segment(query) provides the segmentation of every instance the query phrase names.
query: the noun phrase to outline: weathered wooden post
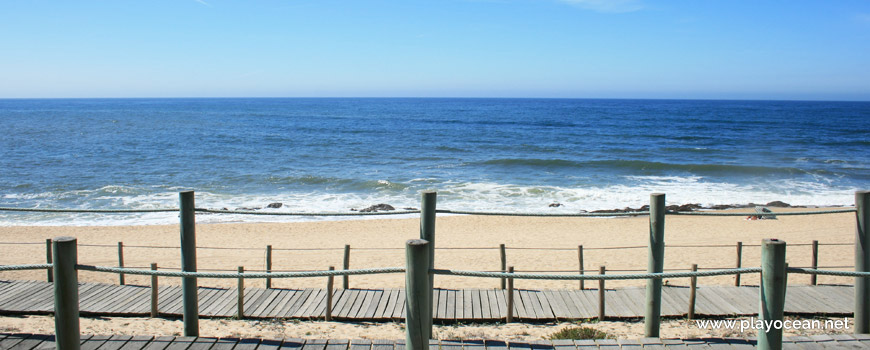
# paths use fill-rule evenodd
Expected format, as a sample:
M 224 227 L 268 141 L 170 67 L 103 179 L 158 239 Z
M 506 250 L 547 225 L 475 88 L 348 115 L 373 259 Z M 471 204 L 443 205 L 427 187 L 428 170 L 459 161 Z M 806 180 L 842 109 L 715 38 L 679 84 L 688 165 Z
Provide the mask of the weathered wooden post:
M 737 242 L 736 251 L 736 268 L 739 268 L 738 269 L 742 267 L 742 250 L 743 246 L 742 242 Z M 735 274 L 735 286 L 740 286 L 741 282 L 741 275 L 742 274 L 739 273 Z
M 813 240 L 812 243 L 812 255 L 811 268 L 814 269 L 818 269 L 818 246 L 819 248 L 818 240 Z M 811 281 L 811 285 L 817 285 L 817 275 L 815 274 L 811 274 L 810 277 Z
M 599 286 L 599 297 L 598 320 L 602 322 L 605 318 L 605 280 L 600 278 L 598 282 Z M 605 266 L 599 266 L 599 275 L 605 275 L 606 270 Z
M 584 274 L 584 254 L 583 245 L 579 245 L 578 248 L 579 271 L 579 274 L 582 275 Z M 579 289 L 584 291 L 585 287 L 585 280 L 580 279 L 582 280 L 579 280 Z
M 432 331 L 431 321 L 432 309 L 428 300 L 431 288 L 430 279 L 430 242 L 420 239 L 406 241 L 406 322 L 405 326 L 406 332 L 406 348 L 417 350 L 428 349 Z
M 782 349 L 782 328 L 786 290 L 785 278 L 786 274 L 786 242 L 775 239 L 763 239 L 762 244 L 762 250 L 761 254 L 762 266 L 760 292 L 760 303 L 759 320 L 772 325 L 763 329 L 759 329 L 757 337 L 757 348 L 761 350 L 777 350 Z
M 237 282 L 237 315 L 236 315 L 239 320 L 244 319 L 244 288 L 245 290 L 244 278 L 240 276 Z M 240 274 L 244 273 L 244 266 L 238 266 L 236 271 Z
M 197 272 L 196 261 L 195 212 L 195 206 L 194 191 L 184 191 L 179 193 L 180 211 L 181 263 L 183 272 Z M 199 336 L 198 323 L 198 290 L 196 277 L 182 277 L 183 314 L 184 336 Z
M 697 277 L 693 275 L 690 279 L 690 286 L 689 307 L 687 317 L 690 320 L 694 319 L 696 301 L 696 297 Z M 698 264 L 692 264 L 691 272 L 697 272 L 698 268 Z
M 152 274 L 151 279 L 151 317 L 154 318 L 158 317 L 158 290 L 159 286 L 158 285 L 158 276 Z M 152 271 L 157 271 L 158 268 L 157 263 L 151 263 L 150 267 Z
M 514 278 L 508 278 L 507 283 L 507 311 L 506 322 L 509 323 L 513 322 L 514 310 Z M 509 266 L 507 272 L 513 274 L 514 272 L 514 266 Z
M 659 193 L 655 193 L 650 195 L 650 202 L 649 219 L 650 227 L 648 251 L 648 273 L 663 273 L 664 253 L 665 197 L 665 194 Z M 661 320 L 661 305 L 662 279 L 651 278 L 647 280 L 646 291 L 645 332 L 645 337 L 659 337 Z
M 267 245 L 266 250 L 266 273 L 271 273 L 272 271 L 272 245 Z M 272 281 L 271 277 L 267 277 L 266 280 L 266 289 L 271 289 L 272 287 Z
M 856 216 L 855 263 L 855 268 L 856 272 L 870 272 L 870 191 L 857 191 L 855 194 Z M 855 277 L 855 309 L 854 316 L 855 328 L 854 332 L 857 334 L 866 334 L 870 333 L 870 277 Z
M 343 267 L 344 270 L 349 270 L 350 250 L 351 249 L 349 244 L 346 244 L 344 248 Z M 343 278 L 343 289 L 349 289 L 349 275 L 344 275 Z
M 422 193 L 421 204 L 421 222 L 420 239 L 426 240 L 428 243 L 429 254 L 428 255 L 429 269 L 434 269 L 435 245 L 436 244 L 435 237 L 436 208 L 437 200 L 437 193 L 433 191 L 426 191 Z M 430 314 L 433 307 L 434 274 L 429 274 L 429 285 L 430 287 L 427 299 L 427 303 Z M 430 316 L 428 322 L 429 335 L 431 338 L 432 319 Z
M 55 307 L 54 311 L 56 339 L 56 350 L 80 350 L 79 300 L 77 272 L 77 239 L 73 237 L 57 237 L 52 241 L 54 276 L 54 297 Z
M 124 242 L 117 242 L 118 256 L 118 267 L 120 268 L 124 268 L 123 244 L 123 243 Z M 119 285 L 125 285 L 125 274 L 123 273 L 119 273 Z
M 327 279 L 326 300 L 325 321 L 332 321 L 332 303 L 333 299 L 334 279 L 334 275 L 329 275 Z M 332 271 L 335 270 L 335 266 L 329 266 L 328 270 Z
M 46 240 L 46 264 L 53 264 L 52 253 L 52 240 L 48 237 Z M 47 281 L 49 282 L 53 282 L 53 267 L 52 269 L 51 267 L 47 269 Z
M 507 272 L 506 269 L 506 249 L 505 244 L 500 244 L 499 246 L 500 258 L 500 270 L 503 272 Z M 506 290 L 506 278 L 501 278 L 500 285 L 502 290 Z

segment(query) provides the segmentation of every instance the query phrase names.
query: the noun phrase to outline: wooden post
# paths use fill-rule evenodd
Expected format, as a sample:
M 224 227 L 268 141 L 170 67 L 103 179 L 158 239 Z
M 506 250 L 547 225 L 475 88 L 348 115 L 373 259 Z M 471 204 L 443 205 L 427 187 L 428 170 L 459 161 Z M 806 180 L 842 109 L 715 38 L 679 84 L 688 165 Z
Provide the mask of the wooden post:
M 599 299 L 598 320 L 602 322 L 605 318 L 605 279 L 600 279 L 598 283 L 599 285 Z M 599 275 L 604 275 L 606 271 L 605 266 L 599 266 Z
M 239 320 L 244 319 L 244 278 L 239 276 L 237 284 L 237 315 L 236 315 Z M 244 266 L 238 266 L 237 271 L 240 274 L 244 273 Z
M 579 245 L 578 248 L 579 271 L 579 274 L 582 275 L 584 274 L 584 254 L 583 245 Z M 579 289 L 584 291 L 585 287 L 585 280 L 580 279 L 582 280 L 579 280 Z
M 811 265 L 812 269 L 818 269 L 818 240 L 813 240 L 812 243 L 812 258 Z M 810 277 L 811 281 L 811 285 L 817 285 L 817 275 L 815 274 L 811 274 Z
M 437 200 L 437 193 L 433 191 L 426 191 L 422 193 L 421 204 L 421 220 L 420 239 L 426 240 L 428 243 L 429 254 L 428 255 L 429 269 L 434 269 L 435 245 L 436 244 L 435 237 L 436 208 Z M 429 284 L 430 288 L 427 303 L 430 314 L 433 307 L 434 274 L 429 274 Z M 431 337 L 432 321 L 432 317 L 427 318 L 428 326 L 428 336 Z
M 151 279 L 151 317 L 154 318 L 158 317 L 158 303 L 159 299 L 158 290 L 159 289 L 158 282 L 158 276 L 152 274 Z M 151 263 L 150 267 L 152 271 L 157 271 L 158 268 L 157 263 Z
M 196 272 L 196 248 L 195 225 L 195 200 L 193 191 L 179 192 L 180 214 L 181 263 L 182 271 L 187 272 Z M 184 336 L 199 336 L 198 323 L 198 298 L 197 277 L 182 277 L 183 314 Z
M 123 246 L 123 242 L 119 242 L 117 243 L 118 251 L 118 265 L 120 268 L 124 268 Z M 125 274 L 123 273 L 119 273 L 119 284 L 121 285 L 125 285 Z
M 349 270 L 350 250 L 351 249 L 349 244 L 346 244 L 344 248 L 343 267 L 344 270 Z M 343 289 L 349 289 L 349 275 L 344 275 L 343 278 Z
M 406 349 L 427 349 L 432 332 L 431 320 L 432 310 L 428 300 L 431 289 L 429 267 L 430 269 L 430 242 L 420 239 L 406 241 L 406 321 L 405 325 L 406 343 Z
M 742 249 L 743 245 L 742 242 L 737 242 L 736 251 L 736 268 L 739 268 L 738 269 L 742 267 Z M 740 286 L 741 282 L 741 274 L 737 273 L 739 274 L 735 274 L 735 286 Z
M 508 278 L 507 283 L 507 311 L 506 322 L 509 323 L 513 322 L 514 310 L 514 278 Z M 514 266 L 509 266 L 507 272 L 510 273 L 514 273 Z
M 502 272 L 507 272 L 506 269 L 506 249 L 505 244 L 501 244 L 499 245 L 500 255 L 500 267 Z M 500 285 L 502 290 L 506 290 L 506 278 L 501 278 Z
M 665 194 L 659 193 L 655 193 L 650 196 L 649 220 L 650 228 L 648 250 L 648 273 L 663 273 L 664 253 L 665 199 Z M 655 338 L 659 337 L 661 320 L 661 305 L 662 279 L 651 278 L 647 280 L 646 289 L 645 328 L 645 337 L 651 337 Z
M 266 272 L 271 274 L 272 270 L 272 245 L 267 245 L 266 250 Z M 272 287 L 272 282 L 271 277 L 267 277 L 266 280 L 266 289 L 271 289 Z
M 761 263 L 760 306 L 758 319 L 769 323 L 773 321 L 773 326 L 763 329 L 759 329 L 757 337 L 757 348 L 761 350 L 777 350 L 782 348 L 782 326 L 786 289 L 785 279 L 786 267 L 786 242 L 775 239 L 764 239 L 762 242 Z M 778 320 L 779 327 L 775 327 Z
M 858 191 L 855 193 L 856 215 L 855 266 L 855 272 L 870 272 L 870 191 Z M 855 330 L 855 334 L 866 334 L 870 333 L 870 277 L 855 277 L 855 310 L 854 314 Z
M 327 281 L 327 288 L 325 317 L 325 321 L 332 321 L 332 303 L 333 299 L 334 279 L 334 275 L 329 275 Z M 329 266 L 329 270 L 331 271 L 335 270 L 335 266 Z
M 690 279 L 690 286 L 689 307 L 687 317 L 690 320 L 694 319 L 696 301 L 696 297 L 697 277 L 693 275 Z M 699 269 L 697 264 L 692 264 L 691 272 L 695 272 Z
M 46 264 L 53 264 L 52 253 L 52 241 L 49 237 L 46 240 Z M 53 269 L 54 268 L 50 267 L 47 270 L 47 281 L 49 282 L 53 282 Z
M 54 273 L 54 308 L 56 341 L 56 350 L 80 350 L 79 300 L 77 272 L 77 240 L 73 237 L 57 237 L 52 242 Z

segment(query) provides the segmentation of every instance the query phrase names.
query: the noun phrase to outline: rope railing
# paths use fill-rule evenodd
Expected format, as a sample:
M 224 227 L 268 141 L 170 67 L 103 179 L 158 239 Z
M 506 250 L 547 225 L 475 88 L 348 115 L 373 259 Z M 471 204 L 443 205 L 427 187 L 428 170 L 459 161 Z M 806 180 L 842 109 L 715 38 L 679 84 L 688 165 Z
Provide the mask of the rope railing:
M 371 216 L 419 214 L 421 210 L 382 211 L 372 212 L 266 212 L 247 210 L 229 210 L 202 208 L 195 208 L 194 210 L 201 213 L 268 216 Z M 438 209 L 435 213 L 486 216 L 550 217 L 608 217 L 649 215 L 649 211 L 615 212 L 550 213 L 497 212 L 456 210 Z M 667 211 L 666 215 L 722 216 L 789 216 L 835 214 L 856 212 L 855 208 L 840 209 L 784 212 L 731 212 L 709 211 Z M 68 209 L 0 207 L 0 211 L 60 213 L 143 213 L 166 212 L 178 212 L 179 208 L 131 209 Z
M 440 269 L 434 269 L 430 270 L 431 274 L 474 277 L 494 278 L 532 279 L 541 280 L 621 280 L 644 279 L 678 278 L 693 277 L 705 277 L 738 274 L 757 273 L 761 272 L 761 268 L 743 268 L 705 271 L 660 273 L 632 274 L 613 274 L 609 275 L 605 274 L 595 275 L 579 274 L 563 275 L 541 274 L 517 273 L 473 271 Z
M 334 276 L 357 275 L 377 274 L 400 273 L 405 272 L 404 268 L 399 267 L 344 270 L 330 270 L 291 272 L 261 273 L 222 273 L 200 272 L 170 271 L 148 270 L 88 265 L 84 265 L 78 264 L 76 268 L 83 271 L 90 271 L 112 273 L 120 273 L 134 275 L 140 275 L 170 277 L 224 278 L 230 278 L 235 279 L 242 278 L 246 279 L 257 278 L 295 278 L 318 277 Z
M 0 265 L 0 271 L 14 271 L 29 270 L 33 270 L 48 269 L 54 266 L 51 264 L 23 264 L 21 265 Z

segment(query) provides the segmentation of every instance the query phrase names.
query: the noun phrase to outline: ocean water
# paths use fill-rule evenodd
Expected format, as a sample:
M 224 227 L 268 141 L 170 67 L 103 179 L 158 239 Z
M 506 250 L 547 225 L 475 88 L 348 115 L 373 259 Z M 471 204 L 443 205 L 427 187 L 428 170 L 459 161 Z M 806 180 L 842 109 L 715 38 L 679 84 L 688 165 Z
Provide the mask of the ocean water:
M 47 100 L 0 100 L 0 207 L 132 209 L 176 207 L 179 190 L 195 189 L 198 208 L 258 208 L 277 201 L 285 206 L 270 211 L 346 212 L 380 203 L 401 207 L 419 207 L 419 191 L 438 190 L 440 209 L 522 212 L 572 212 L 643 206 L 652 192 L 666 192 L 668 203 L 733 204 L 779 200 L 796 205 L 852 205 L 856 189 L 870 189 L 870 102 L 845 102 L 531 99 L 55 99 Z M 177 214 L 45 214 L 0 212 L 1 225 L 92 225 L 177 223 Z M 201 215 L 198 222 L 324 220 L 319 218 Z M 564 204 L 550 209 L 552 202 Z

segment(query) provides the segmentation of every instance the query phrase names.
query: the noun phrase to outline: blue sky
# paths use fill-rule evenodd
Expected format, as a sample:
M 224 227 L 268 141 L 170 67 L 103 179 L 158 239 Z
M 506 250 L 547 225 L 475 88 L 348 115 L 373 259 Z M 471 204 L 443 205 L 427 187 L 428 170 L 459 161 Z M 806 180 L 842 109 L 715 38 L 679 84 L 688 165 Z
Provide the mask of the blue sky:
M 504 0 L 345 0 L 231 1 L 227 0 L 115 1 L 26 1 L 0 1 L 0 98 L 47 97 L 515 97 L 870 100 L 870 1 L 818 1 Z

